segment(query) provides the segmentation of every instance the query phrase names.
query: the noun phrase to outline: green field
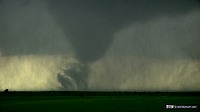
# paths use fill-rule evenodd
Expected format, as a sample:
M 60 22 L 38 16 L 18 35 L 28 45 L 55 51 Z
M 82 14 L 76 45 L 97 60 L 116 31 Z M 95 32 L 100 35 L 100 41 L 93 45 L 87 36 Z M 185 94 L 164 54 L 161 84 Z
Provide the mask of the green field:
M 164 112 L 162 111 L 173 112 L 177 111 L 186 112 L 195 112 L 199 110 L 166 110 L 165 107 L 166 104 L 195 104 L 199 105 L 200 103 L 200 97 L 198 96 L 185 96 L 187 95 L 180 96 L 176 96 L 170 95 L 172 96 L 160 95 L 143 95 L 145 94 L 139 95 L 114 95 L 116 96 L 108 95 L 101 96 L 95 95 L 79 95 L 72 96 L 62 95 L 47 95 L 44 94 L 40 95 L 0 95 L 0 112 L 38 112 L 42 111 L 49 112 L 134 112 L 139 112 L 143 111 L 150 112 Z

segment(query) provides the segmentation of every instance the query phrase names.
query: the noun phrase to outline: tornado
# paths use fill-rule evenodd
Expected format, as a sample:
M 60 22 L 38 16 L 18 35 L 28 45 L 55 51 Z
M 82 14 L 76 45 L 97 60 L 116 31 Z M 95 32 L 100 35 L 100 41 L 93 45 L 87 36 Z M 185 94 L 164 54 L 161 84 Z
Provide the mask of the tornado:
M 75 1 L 71 0 L 63 1 L 65 0 L 57 1 L 52 0 L 48 2 L 48 9 L 55 19 L 60 26 L 65 32 L 74 49 L 76 58 L 78 59 L 80 64 L 86 67 L 75 66 L 70 69 L 65 69 L 64 73 L 71 77 L 81 87 L 80 79 L 76 77 L 81 77 L 83 83 L 88 77 L 88 73 L 92 72 L 91 67 L 87 68 L 92 64 L 104 58 L 107 52 L 113 52 L 108 50 L 115 44 L 114 42 L 116 39 L 115 34 L 121 30 L 133 24 L 144 23 L 165 16 L 180 16 L 188 13 L 199 8 L 199 2 L 195 0 L 191 1 L 183 0 L 182 1 L 178 0 L 174 1 L 170 0 L 160 1 L 156 0 L 150 1 L 152 0 L 124 0 L 126 1 L 118 0 L 89 0 L 83 1 L 79 0 Z M 160 55 L 160 50 L 158 53 L 154 53 L 154 49 L 150 45 L 150 50 L 146 50 L 149 49 L 141 42 L 147 43 L 148 38 L 142 39 L 143 38 L 131 37 L 137 39 L 132 41 L 132 39 L 126 41 L 131 41 L 133 45 L 127 48 L 134 50 L 138 47 L 138 52 L 128 51 L 123 53 L 125 54 L 132 53 L 150 58 L 166 59 L 167 58 L 176 58 L 176 55 L 168 56 L 169 54 Z M 61 79 L 69 79 L 64 76 L 59 74 L 58 78 L 63 85 L 68 85 L 62 83 Z M 122 43 L 117 45 L 117 47 L 122 46 L 127 46 Z M 194 58 L 199 58 L 194 51 Z M 128 49 L 126 48 L 119 52 L 125 51 Z M 121 58 L 123 58 L 119 56 L 124 54 L 121 54 L 116 54 Z M 77 71 L 74 69 L 81 69 L 83 70 Z M 154 41 L 155 43 L 160 40 L 159 39 Z M 86 84 L 81 83 L 87 88 Z M 143 46 L 136 46 L 140 44 Z M 186 51 L 191 52 L 190 49 Z M 143 33 L 148 32 L 147 30 Z M 176 41 L 181 41 L 180 39 Z M 109 74 L 108 72 L 104 74 Z
M 65 91 L 72 90 L 135 90 L 142 91 L 146 90 L 150 91 L 165 90 L 169 90 L 173 91 L 180 90 L 198 90 L 199 69 L 200 47 L 199 20 L 200 4 L 199 0 L 108 0 L 50 0 L 43 0 L 39 1 L 29 0 L 18 1 L 6 0 L 1 0 L 0 5 L 0 89 L 29 90 L 61 90 Z M 190 77 L 191 81 L 185 81 Z M 9 84 L 4 83 L 9 81 Z M 25 79 L 20 82 L 21 79 Z

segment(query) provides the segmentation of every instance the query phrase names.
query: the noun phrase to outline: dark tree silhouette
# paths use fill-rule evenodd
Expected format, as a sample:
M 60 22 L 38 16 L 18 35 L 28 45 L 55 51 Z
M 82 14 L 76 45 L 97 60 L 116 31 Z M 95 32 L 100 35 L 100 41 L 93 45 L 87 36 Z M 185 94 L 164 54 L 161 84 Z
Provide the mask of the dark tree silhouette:
M 5 91 L 4 89 L 4 94 L 9 94 L 7 93 L 9 92 L 7 88 Z

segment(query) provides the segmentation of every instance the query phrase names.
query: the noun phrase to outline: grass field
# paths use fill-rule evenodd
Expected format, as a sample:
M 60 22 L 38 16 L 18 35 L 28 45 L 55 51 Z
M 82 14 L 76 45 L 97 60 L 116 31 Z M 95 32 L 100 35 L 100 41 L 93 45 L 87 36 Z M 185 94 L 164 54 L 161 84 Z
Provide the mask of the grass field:
M 49 94 L 51 95 L 37 93 L 37 95 L 33 95 L 36 93 L 29 94 L 24 93 L 22 94 L 13 94 L 9 95 L 1 94 L 0 97 L 0 112 L 11 112 L 9 111 L 16 112 L 44 112 L 42 111 L 49 112 L 139 112 L 143 111 L 150 112 L 164 112 L 162 111 L 173 112 L 177 111 L 186 112 L 196 112 L 200 110 L 166 110 L 165 107 L 166 104 L 179 104 L 184 105 L 192 104 L 199 105 L 200 103 L 200 96 L 184 95 L 180 96 L 176 95 L 149 95 L 145 94 L 137 95 L 139 94 L 133 95 L 135 94 L 129 95 L 119 95 L 121 94 L 113 95 L 85 95 L 85 93 L 80 95 L 65 95 L 63 94 L 55 95 Z

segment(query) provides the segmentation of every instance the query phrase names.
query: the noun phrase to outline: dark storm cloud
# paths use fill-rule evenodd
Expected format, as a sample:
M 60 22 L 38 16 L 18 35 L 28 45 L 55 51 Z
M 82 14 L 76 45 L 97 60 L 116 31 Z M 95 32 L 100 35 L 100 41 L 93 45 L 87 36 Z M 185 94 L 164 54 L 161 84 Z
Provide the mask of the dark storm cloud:
M 64 90 L 89 90 L 93 88 L 99 90 L 109 88 L 112 90 L 119 89 L 154 90 L 167 90 L 173 88 L 174 90 L 187 88 L 184 90 L 193 89 L 199 89 L 199 76 L 200 72 L 199 61 L 193 59 L 200 59 L 200 31 L 199 17 L 200 5 L 199 0 L 39 0 L 0 0 L 0 84 L 0 89 L 7 87 L 7 81 L 10 87 L 21 89 L 30 87 L 37 88 L 58 88 Z
M 9 55 L 13 56 L 18 55 L 28 55 L 33 54 L 39 55 L 58 54 L 62 54 L 71 53 L 70 43 L 68 41 L 65 37 L 65 34 L 63 33 L 61 28 L 57 26 L 55 22 L 48 12 L 44 1 L 39 1 L 23 0 L 19 1 L 9 0 L 2 0 L 0 6 L 0 48 L 3 55 Z
M 126 26 L 128 26 L 137 22 L 145 22 L 149 20 L 158 18 L 162 16 L 176 16 L 187 13 L 192 10 L 199 8 L 199 2 L 196 0 L 161 0 L 163 1 L 157 0 L 71 0 L 63 1 L 65 0 L 58 1 L 49 1 L 49 10 L 54 16 L 57 21 L 57 23 L 61 25 L 68 36 L 69 34 L 69 39 L 75 49 L 76 55 L 81 61 L 86 62 L 94 61 L 102 57 L 107 49 L 111 44 L 113 40 L 113 34 L 117 31 L 121 29 Z
M 199 1 L 197 0 L 125 0 L 55 0 L 33 1 L 29 0 L 17 1 L 12 1 L 2 0 L 0 6 L 0 28 L 1 32 L 0 37 L 0 48 L 4 55 L 14 55 L 37 54 L 57 54 L 69 52 L 71 49 L 69 44 L 71 44 L 78 59 L 83 62 L 89 62 L 94 61 L 102 57 L 113 41 L 114 33 L 123 28 L 132 24 L 140 22 L 144 22 L 164 16 L 174 16 L 183 15 L 193 10 L 199 9 Z M 191 53 L 197 52 L 189 49 L 188 52 Z M 194 46 L 199 47 L 196 43 Z

